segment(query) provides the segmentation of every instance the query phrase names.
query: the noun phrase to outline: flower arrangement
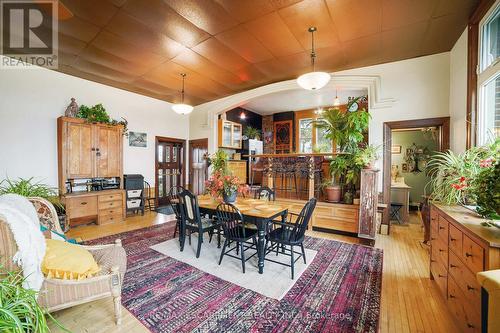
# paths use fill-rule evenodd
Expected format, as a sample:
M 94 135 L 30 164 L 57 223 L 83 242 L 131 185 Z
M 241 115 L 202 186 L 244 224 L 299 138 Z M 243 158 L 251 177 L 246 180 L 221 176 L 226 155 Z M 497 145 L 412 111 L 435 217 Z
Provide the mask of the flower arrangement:
M 206 188 L 206 192 L 215 198 L 223 197 L 225 202 L 234 202 L 235 198 L 238 193 L 243 193 L 243 194 L 248 192 L 248 185 L 242 185 L 240 179 L 235 176 L 222 173 L 219 171 L 215 171 L 205 183 Z

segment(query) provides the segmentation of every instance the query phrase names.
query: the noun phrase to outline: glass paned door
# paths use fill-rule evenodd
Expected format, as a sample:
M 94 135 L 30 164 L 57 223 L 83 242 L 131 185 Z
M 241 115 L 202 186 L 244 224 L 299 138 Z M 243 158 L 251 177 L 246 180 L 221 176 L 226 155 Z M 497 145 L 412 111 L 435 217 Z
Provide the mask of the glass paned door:
M 157 140 L 156 173 L 156 193 L 158 200 L 158 206 L 167 205 L 167 196 L 171 188 L 175 186 L 183 186 L 183 154 L 184 148 L 181 142 Z
M 225 147 L 231 147 L 232 145 L 232 127 L 231 123 L 227 122 L 223 122 L 222 135 L 222 145 Z

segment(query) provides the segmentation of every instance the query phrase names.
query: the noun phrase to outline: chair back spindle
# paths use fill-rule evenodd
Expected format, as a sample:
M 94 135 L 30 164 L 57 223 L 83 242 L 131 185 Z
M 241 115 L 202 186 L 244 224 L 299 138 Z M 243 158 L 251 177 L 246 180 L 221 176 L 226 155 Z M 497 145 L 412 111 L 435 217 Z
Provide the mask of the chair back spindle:
M 315 208 L 317 201 L 315 198 L 311 198 L 304 206 L 301 211 L 296 221 L 294 226 L 289 235 L 289 241 L 294 242 L 301 241 L 304 237 L 306 229 L 307 231 L 308 224 L 311 218 Z
M 217 219 L 222 225 L 226 238 L 231 239 L 242 239 L 246 238 L 245 231 L 245 227 L 243 217 L 241 213 L 238 208 L 231 204 L 226 203 L 222 203 L 217 206 L 216 211 Z

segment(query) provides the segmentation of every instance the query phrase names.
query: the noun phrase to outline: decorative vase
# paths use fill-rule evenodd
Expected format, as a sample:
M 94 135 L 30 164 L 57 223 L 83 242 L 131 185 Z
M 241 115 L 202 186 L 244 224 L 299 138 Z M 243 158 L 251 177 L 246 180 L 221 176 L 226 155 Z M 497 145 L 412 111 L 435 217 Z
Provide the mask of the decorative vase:
M 236 201 L 237 193 L 238 192 L 234 192 L 229 195 L 227 195 L 224 191 L 223 196 L 223 201 L 226 203 L 234 203 Z
M 327 197 L 327 201 L 332 202 L 340 202 L 341 196 L 341 187 L 337 185 L 333 186 L 327 186 L 325 189 Z

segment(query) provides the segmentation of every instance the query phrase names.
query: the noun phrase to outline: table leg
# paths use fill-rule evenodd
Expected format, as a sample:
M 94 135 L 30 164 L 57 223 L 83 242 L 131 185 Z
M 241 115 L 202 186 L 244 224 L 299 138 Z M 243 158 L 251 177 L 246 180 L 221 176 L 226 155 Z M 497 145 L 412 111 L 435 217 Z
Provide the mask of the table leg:
M 265 240 L 266 232 L 267 220 L 261 220 L 258 224 L 258 239 L 257 243 L 258 261 L 259 274 L 263 274 L 264 267 L 265 251 Z

